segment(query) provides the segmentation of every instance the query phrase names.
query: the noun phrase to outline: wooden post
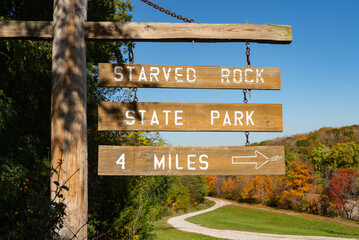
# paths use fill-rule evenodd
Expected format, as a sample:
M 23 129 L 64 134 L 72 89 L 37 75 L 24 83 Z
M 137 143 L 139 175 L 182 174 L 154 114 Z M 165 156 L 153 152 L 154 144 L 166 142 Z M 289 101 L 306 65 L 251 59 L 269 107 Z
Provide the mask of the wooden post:
M 54 0 L 54 31 L 52 61 L 52 76 L 53 74 L 51 105 L 51 156 L 52 166 L 56 169 L 58 173 L 53 175 L 51 181 L 51 186 L 52 198 L 55 198 L 55 193 L 63 183 L 70 189 L 61 189 L 62 196 L 56 198 L 57 201 L 67 204 L 65 221 L 62 228 L 59 232 L 61 239 L 87 239 L 87 211 L 88 207 L 87 176 L 87 131 L 86 108 L 87 93 L 86 86 L 86 72 L 85 29 L 84 25 L 87 14 L 87 0 Z M 53 182 L 59 182 L 59 186 Z

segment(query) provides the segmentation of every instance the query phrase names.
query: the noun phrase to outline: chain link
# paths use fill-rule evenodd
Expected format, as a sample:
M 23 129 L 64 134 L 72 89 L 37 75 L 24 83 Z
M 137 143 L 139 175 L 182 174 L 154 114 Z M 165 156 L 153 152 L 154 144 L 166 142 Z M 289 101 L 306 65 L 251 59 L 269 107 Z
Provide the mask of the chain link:
M 247 131 L 245 131 L 246 141 L 245 146 L 250 146 L 249 137 L 249 132 Z
M 166 13 L 166 14 L 176 18 L 185 22 L 192 23 L 194 23 L 194 21 L 193 19 L 189 19 L 180 15 L 178 15 L 175 13 L 163 8 L 164 7 L 161 7 L 147 0 L 139 0 L 141 1 L 156 9 L 160 10 L 162 12 Z
M 134 57 L 132 43 L 131 41 L 128 46 L 128 55 L 129 61 L 132 65 L 134 62 Z
M 246 45 L 246 53 L 247 61 L 246 65 L 247 67 L 251 67 L 250 56 L 250 51 L 249 42 L 247 42 Z
M 248 91 L 247 89 L 243 89 L 244 98 L 243 103 L 247 104 L 248 102 L 247 95 L 246 95 Z
M 138 102 L 138 99 L 137 94 L 138 88 L 136 87 L 133 88 L 134 95 L 133 102 Z

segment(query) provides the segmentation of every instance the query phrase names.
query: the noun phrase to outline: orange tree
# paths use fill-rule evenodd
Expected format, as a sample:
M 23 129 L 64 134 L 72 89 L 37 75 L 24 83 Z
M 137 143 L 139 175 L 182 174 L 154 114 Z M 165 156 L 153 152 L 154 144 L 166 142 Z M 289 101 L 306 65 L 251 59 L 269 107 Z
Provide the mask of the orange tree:
M 307 211 L 314 206 L 318 204 L 318 198 L 315 194 L 320 189 L 314 183 L 315 178 L 314 173 L 314 167 L 309 163 L 305 161 L 293 161 L 288 165 L 286 177 L 284 179 L 285 189 L 280 197 L 278 204 L 279 204 L 279 207 L 286 208 L 291 208 L 295 210 L 302 211 Z

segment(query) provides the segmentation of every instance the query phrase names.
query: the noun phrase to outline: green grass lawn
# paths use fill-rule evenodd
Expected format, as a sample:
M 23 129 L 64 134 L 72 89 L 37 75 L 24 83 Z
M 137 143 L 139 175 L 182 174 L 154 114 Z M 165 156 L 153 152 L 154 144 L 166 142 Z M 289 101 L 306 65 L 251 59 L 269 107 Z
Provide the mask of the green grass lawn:
M 156 235 L 156 239 L 161 240 L 218 240 L 218 238 L 214 238 L 198 234 L 183 232 L 176 229 L 165 222 L 168 218 L 162 219 L 154 223 L 154 231 Z
M 268 233 L 282 234 L 301 235 L 324 236 L 336 237 L 359 238 L 359 223 L 357 228 L 344 225 L 322 221 L 313 219 L 287 215 L 254 209 L 252 209 L 236 206 L 225 206 L 214 211 L 206 213 L 187 219 L 188 221 L 207 227 L 221 229 L 240 230 L 244 231 Z
M 174 228 L 170 225 L 165 222 L 172 216 L 170 216 L 162 219 L 158 221 L 154 222 L 154 232 L 156 235 L 156 239 L 159 240 L 218 240 L 218 238 L 215 238 L 203 235 L 191 233 L 180 231 Z M 185 213 L 197 211 L 205 209 L 212 207 L 215 203 L 213 201 L 205 200 L 205 202 L 196 206 L 197 207 L 190 208 L 188 212 Z

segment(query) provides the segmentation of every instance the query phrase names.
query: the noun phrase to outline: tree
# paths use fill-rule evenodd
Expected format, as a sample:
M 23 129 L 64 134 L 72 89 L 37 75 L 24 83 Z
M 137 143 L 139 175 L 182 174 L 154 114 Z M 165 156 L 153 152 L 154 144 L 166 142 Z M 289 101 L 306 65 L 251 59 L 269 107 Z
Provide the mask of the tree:
M 354 142 L 350 142 L 348 143 L 339 143 L 332 148 L 331 151 L 323 163 L 328 164 L 328 165 L 330 169 L 334 170 L 338 169 L 342 167 L 347 168 L 352 168 L 356 170 L 357 172 L 359 169 L 359 144 L 355 144 Z
M 319 146 L 315 148 L 313 148 L 311 156 L 311 163 L 315 166 L 318 171 L 323 171 L 327 166 L 325 163 L 325 162 L 331 151 L 332 150 L 328 147 L 322 144 L 319 144 Z
M 352 206 L 346 206 L 349 199 L 353 199 L 355 203 L 357 200 L 357 195 L 356 197 L 357 191 L 355 184 L 358 178 L 358 174 L 354 169 L 350 168 L 344 168 L 342 167 L 337 170 L 333 176 L 332 180 L 330 182 L 329 191 L 329 195 L 331 200 L 335 205 L 339 212 L 343 212 L 346 218 L 351 218 L 352 211 L 354 207 Z
M 304 211 L 313 203 L 307 201 L 312 198 L 306 198 L 316 193 L 314 184 L 313 184 L 315 176 L 314 175 L 314 167 L 307 162 L 303 161 L 293 161 L 289 166 L 284 180 L 285 184 L 285 189 L 282 194 L 279 200 L 279 206 L 283 208 L 291 208 L 295 210 Z
M 61 219 L 64 213 L 62 206 L 53 204 L 49 190 L 49 175 L 53 173 L 49 165 L 50 127 L 51 65 L 52 42 L 42 41 L 0 40 L 0 74 L 1 78 L 0 91 L 0 187 L 1 194 L 0 199 L 0 239 L 49 239 L 55 237 L 57 227 L 61 227 Z M 89 144 L 97 143 L 101 139 L 114 137 L 112 134 L 97 135 L 95 116 L 98 101 L 106 96 L 107 90 L 98 89 L 94 73 L 98 62 L 123 61 L 121 47 L 127 45 L 119 42 L 112 43 L 87 43 L 87 64 L 88 94 Z M 51 21 L 53 13 L 53 3 L 49 1 L 39 0 L 16 1 L 4 0 L 0 8 L 0 20 L 36 20 Z M 90 0 L 88 20 L 106 20 L 129 21 L 132 15 L 127 14 L 132 8 L 129 2 L 112 0 L 98 1 Z M 96 159 L 91 159 L 89 165 L 94 169 Z M 91 149 L 98 148 L 92 145 Z

